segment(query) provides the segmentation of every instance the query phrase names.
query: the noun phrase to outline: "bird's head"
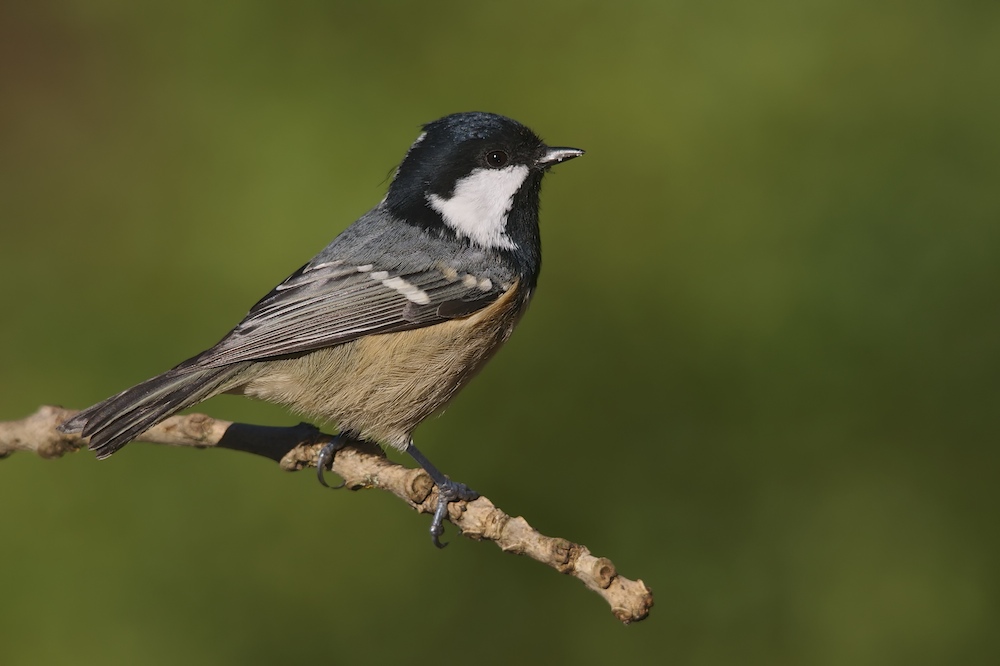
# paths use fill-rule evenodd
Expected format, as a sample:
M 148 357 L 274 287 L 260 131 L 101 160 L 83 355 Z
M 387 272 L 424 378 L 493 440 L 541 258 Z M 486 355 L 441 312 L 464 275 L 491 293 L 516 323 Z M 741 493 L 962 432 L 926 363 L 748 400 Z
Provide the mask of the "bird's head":
M 486 250 L 517 254 L 538 253 L 538 200 L 542 176 L 551 166 L 584 154 L 580 149 L 547 146 L 528 128 L 514 120 L 492 113 L 468 112 L 450 115 L 425 125 L 397 170 L 384 204 L 396 217 L 429 230 L 463 239 Z

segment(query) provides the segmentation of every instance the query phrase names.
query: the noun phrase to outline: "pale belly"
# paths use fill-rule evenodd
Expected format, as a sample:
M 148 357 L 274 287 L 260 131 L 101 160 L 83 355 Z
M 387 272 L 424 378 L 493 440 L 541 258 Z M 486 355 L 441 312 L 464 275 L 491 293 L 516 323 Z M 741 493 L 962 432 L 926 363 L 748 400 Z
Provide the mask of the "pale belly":
M 526 299 L 517 298 L 515 287 L 487 308 L 469 317 L 409 331 L 368 336 L 338 346 L 322 349 L 293 358 L 256 362 L 241 376 L 241 386 L 232 390 L 248 396 L 284 405 L 311 417 L 336 424 L 341 431 L 368 440 L 405 448 L 415 427 L 424 419 L 443 407 L 470 380 L 511 334 L 526 305 Z

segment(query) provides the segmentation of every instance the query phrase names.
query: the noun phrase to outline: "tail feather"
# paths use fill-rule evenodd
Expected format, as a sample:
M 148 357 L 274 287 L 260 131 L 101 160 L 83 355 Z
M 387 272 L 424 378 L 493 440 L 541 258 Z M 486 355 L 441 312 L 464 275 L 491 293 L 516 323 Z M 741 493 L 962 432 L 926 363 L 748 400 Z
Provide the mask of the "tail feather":
M 178 411 L 214 396 L 226 388 L 227 381 L 244 368 L 244 363 L 216 368 L 196 369 L 182 366 L 145 381 L 83 411 L 59 426 L 60 431 L 68 433 L 80 432 L 83 437 L 90 437 L 89 448 L 95 452 L 98 459 L 106 458 L 150 428 Z

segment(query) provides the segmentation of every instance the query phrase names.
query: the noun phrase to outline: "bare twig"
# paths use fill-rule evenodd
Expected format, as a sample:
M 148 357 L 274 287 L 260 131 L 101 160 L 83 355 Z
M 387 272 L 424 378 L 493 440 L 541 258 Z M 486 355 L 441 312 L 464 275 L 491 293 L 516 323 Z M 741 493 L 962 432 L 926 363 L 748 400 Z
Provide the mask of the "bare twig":
M 450 505 L 449 519 L 466 537 L 494 542 L 504 551 L 528 556 L 561 572 L 575 577 L 606 600 L 617 618 L 625 624 L 646 618 L 653 603 L 652 593 L 641 580 L 632 581 L 619 575 L 610 559 L 593 556 L 586 547 L 561 538 L 545 536 L 534 530 L 523 517 L 511 517 L 499 509 L 487 498 L 482 496 L 472 502 L 455 502 Z M 256 426 L 217 420 L 200 413 L 170 417 L 142 435 L 142 441 L 177 446 L 212 447 L 226 448 L 262 455 L 278 462 L 283 469 L 293 471 L 315 465 L 320 449 L 331 438 L 306 424 L 287 428 Z M 376 445 L 356 444 L 337 452 L 332 468 L 351 489 L 378 488 L 391 492 L 420 513 L 433 513 L 437 498 L 435 485 L 423 470 L 406 468 L 387 459 Z M 54 427 L 78 412 L 58 407 L 43 406 L 32 415 L 19 421 L 0 422 L 0 458 L 17 451 L 32 451 L 45 458 L 56 458 L 84 447 L 87 442 L 76 435 L 59 433 Z

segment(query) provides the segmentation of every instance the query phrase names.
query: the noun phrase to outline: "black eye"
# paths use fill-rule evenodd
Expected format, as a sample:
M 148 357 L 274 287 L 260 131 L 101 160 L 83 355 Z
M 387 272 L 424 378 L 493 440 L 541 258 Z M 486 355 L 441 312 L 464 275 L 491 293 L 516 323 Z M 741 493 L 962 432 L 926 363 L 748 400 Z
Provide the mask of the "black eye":
M 509 161 L 509 157 L 507 153 L 503 151 L 491 151 L 486 154 L 486 162 L 490 167 L 497 168 L 504 166 Z

